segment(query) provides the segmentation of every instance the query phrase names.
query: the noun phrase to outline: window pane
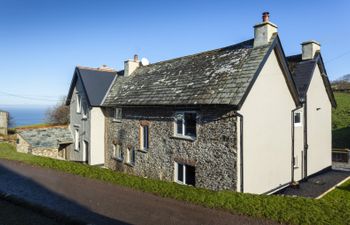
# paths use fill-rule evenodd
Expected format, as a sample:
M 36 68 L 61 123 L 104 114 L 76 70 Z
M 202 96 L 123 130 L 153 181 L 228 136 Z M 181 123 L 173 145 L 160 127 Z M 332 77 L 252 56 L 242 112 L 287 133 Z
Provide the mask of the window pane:
M 185 135 L 190 136 L 196 137 L 196 113 L 185 113 Z
M 300 123 L 301 121 L 301 114 L 300 113 L 296 113 L 294 117 L 294 123 Z
M 185 182 L 186 184 L 195 186 L 195 167 L 187 165 L 186 166 L 186 182 Z
M 177 180 L 183 182 L 183 165 L 181 164 L 177 164 Z
M 120 108 L 115 108 L 115 119 L 120 120 L 122 119 L 122 109 Z
M 112 149 L 112 157 L 116 157 L 116 145 L 113 144 Z
M 135 151 L 133 147 L 131 150 L 131 163 L 133 163 L 134 165 L 135 161 Z
M 177 128 L 176 133 L 182 135 L 183 126 L 182 128 L 183 124 L 183 123 L 182 119 L 178 119 L 176 120 L 176 124 Z
M 148 126 L 143 126 L 143 147 L 144 149 L 148 149 L 149 145 L 148 143 L 149 141 Z

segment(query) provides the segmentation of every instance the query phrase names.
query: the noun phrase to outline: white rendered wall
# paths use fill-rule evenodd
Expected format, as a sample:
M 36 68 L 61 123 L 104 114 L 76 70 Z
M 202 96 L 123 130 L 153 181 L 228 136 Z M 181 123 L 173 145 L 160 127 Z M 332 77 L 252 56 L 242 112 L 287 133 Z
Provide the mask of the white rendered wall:
M 244 139 L 243 143 L 244 149 L 243 157 L 244 173 L 244 192 L 260 194 L 267 192 L 291 181 L 291 111 L 296 107 L 286 82 L 282 71 L 277 60 L 276 54 L 272 52 L 265 64 L 243 105 L 240 112 L 244 117 L 244 129 L 243 133 Z
M 104 164 L 105 160 L 104 147 L 105 141 L 104 137 L 105 131 L 105 118 L 102 109 L 98 107 L 93 107 L 90 112 L 91 118 L 91 131 L 90 142 L 89 157 L 89 161 L 88 161 L 90 165 L 97 165 Z
M 327 167 L 331 166 L 331 158 L 332 140 L 331 115 L 332 111 L 331 103 L 328 97 L 321 75 L 318 65 L 314 72 L 307 94 L 307 117 L 308 141 L 309 149 L 308 147 L 307 176 L 311 175 Z

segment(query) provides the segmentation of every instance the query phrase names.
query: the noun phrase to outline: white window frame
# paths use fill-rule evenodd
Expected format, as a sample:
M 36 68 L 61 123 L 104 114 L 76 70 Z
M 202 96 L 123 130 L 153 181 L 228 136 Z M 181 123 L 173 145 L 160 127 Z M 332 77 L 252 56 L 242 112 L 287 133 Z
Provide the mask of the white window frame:
M 184 185 L 186 185 L 186 166 L 185 164 L 181 164 L 177 162 L 174 162 L 175 167 L 174 180 L 177 183 Z M 182 176 L 183 181 L 180 181 L 178 175 L 178 168 L 180 164 L 183 168 L 183 178 Z
M 147 151 L 149 148 L 149 125 L 140 125 L 140 150 L 142 150 Z M 146 126 L 148 130 L 147 131 L 147 147 L 145 147 L 144 131 L 144 130 Z
M 303 112 L 297 111 L 295 113 L 294 112 L 293 121 L 295 127 L 301 127 L 303 122 L 302 113 Z M 300 122 L 297 123 L 295 122 L 295 118 L 298 113 L 300 116 Z
M 177 137 L 183 137 L 185 138 L 194 140 L 197 136 L 197 119 L 198 113 L 195 111 L 176 111 L 174 121 L 174 136 Z M 185 135 L 185 114 L 188 113 L 192 113 L 196 114 L 196 134 L 195 136 Z M 178 128 L 177 121 L 177 115 L 180 114 L 182 115 L 182 132 L 181 134 L 177 133 Z
M 131 164 L 129 165 L 134 165 L 135 163 L 135 151 L 134 147 L 127 147 L 126 163 Z M 134 154 L 134 160 L 132 161 L 131 162 L 132 154 Z
M 74 149 L 77 151 L 81 150 L 80 149 L 80 142 L 79 129 L 75 129 L 75 138 Z
M 76 108 L 76 113 L 81 113 L 81 96 L 77 93 Z
M 122 151 L 121 146 L 120 144 L 113 144 L 112 151 L 113 149 L 112 156 L 112 157 L 118 160 L 122 160 L 123 159 L 122 155 Z
M 83 119 L 87 119 L 88 117 L 88 106 L 84 105 L 82 105 L 82 111 Z M 84 107 L 85 106 L 87 107 Z
M 122 108 L 114 108 L 114 110 L 113 121 L 117 122 L 121 122 L 122 120 Z

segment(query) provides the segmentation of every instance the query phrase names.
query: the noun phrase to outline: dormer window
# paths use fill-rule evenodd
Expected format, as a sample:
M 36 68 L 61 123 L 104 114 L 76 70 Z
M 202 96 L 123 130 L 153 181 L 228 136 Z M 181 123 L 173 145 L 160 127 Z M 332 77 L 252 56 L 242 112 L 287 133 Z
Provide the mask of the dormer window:
M 175 115 L 175 136 L 180 137 L 182 137 L 194 139 L 196 136 L 196 120 L 197 114 L 196 112 L 188 111 L 186 112 L 177 112 Z

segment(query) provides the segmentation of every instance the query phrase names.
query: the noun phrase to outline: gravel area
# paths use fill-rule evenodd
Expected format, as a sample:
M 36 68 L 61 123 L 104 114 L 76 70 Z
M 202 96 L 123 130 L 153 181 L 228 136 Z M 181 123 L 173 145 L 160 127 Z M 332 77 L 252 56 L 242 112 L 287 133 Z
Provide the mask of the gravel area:
M 319 174 L 311 177 L 306 181 L 300 182 L 299 188 L 293 187 L 288 187 L 274 194 L 284 195 L 299 196 L 303 197 L 316 198 L 318 197 L 342 181 L 350 176 L 350 171 L 345 171 L 329 170 Z

